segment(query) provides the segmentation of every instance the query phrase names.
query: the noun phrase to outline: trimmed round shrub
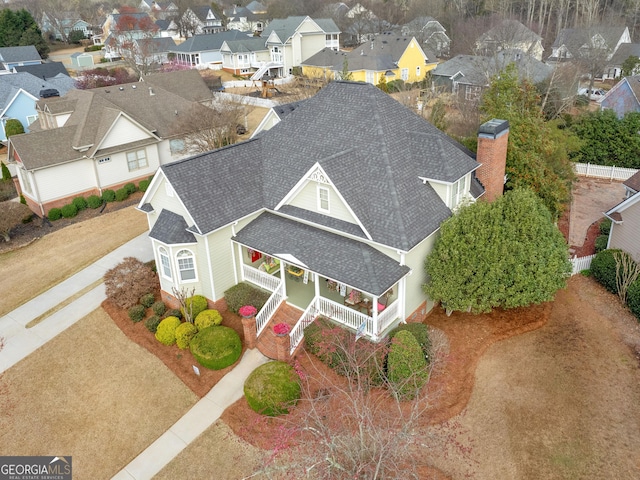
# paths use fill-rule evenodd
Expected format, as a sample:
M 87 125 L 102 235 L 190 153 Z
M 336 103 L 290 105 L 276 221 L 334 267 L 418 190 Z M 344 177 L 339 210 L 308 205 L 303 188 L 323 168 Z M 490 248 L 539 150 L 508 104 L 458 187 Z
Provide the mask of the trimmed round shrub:
M 54 221 L 59 219 L 62 218 L 62 212 L 60 208 L 54 208 L 50 209 L 47 216 L 48 216 L 49 220 Z
M 220 325 L 223 319 L 221 315 L 217 310 L 211 309 L 206 309 L 199 313 L 195 319 L 194 323 L 198 330 L 202 330 L 209 327 L 214 326 Z
M 176 340 L 176 329 L 181 323 L 179 318 L 171 316 L 162 320 L 159 324 L 156 331 L 155 336 L 158 341 L 167 346 L 175 344 Z
M 429 337 L 429 331 L 427 325 L 420 323 L 409 323 L 405 324 L 401 324 L 390 332 L 388 337 L 391 342 L 397 333 L 401 331 L 407 331 L 411 333 L 417 341 L 421 348 L 428 362 L 428 360 L 431 343 Z
M 124 188 L 119 188 L 121 189 L 116 190 L 115 195 L 116 201 L 120 202 L 126 200 L 129 196 L 129 195 L 128 191 Z
M 199 295 L 195 295 L 190 297 L 185 300 L 185 309 L 182 309 L 183 318 L 186 318 L 185 311 L 191 312 L 191 320 L 195 319 L 200 313 L 208 308 L 208 303 L 206 297 Z
M 592 261 L 590 269 L 592 274 L 595 279 L 609 291 L 613 293 L 617 293 L 616 270 L 616 262 L 614 257 L 614 253 L 623 251 L 618 249 L 610 249 L 599 252 Z
M 216 326 L 203 329 L 197 333 L 191 342 L 190 347 L 191 352 L 200 365 L 213 370 L 219 370 L 231 365 L 239 359 L 242 351 L 242 346 L 240 338 L 237 332 L 228 327 L 222 326 Z
M 72 200 L 73 206 L 74 204 L 77 209 L 79 211 L 86 209 L 88 204 L 86 199 L 83 197 L 77 197 Z
M 76 216 L 78 212 L 78 210 L 74 204 L 66 204 L 68 205 L 64 205 L 61 209 L 62 216 L 65 218 L 71 218 Z
M 640 320 L 640 278 L 633 283 L 629 287 L 627 291 L 627 304 L 632 313 Z
M 164 317 L 174 316 L 178 318 L 178 319 L 182 319 L 182 312 L 178 309 L 169 309 L 164 313 Z
M 399 331 L 395 336 L 390 348 L 387 361 L 388 379 L 391 386 L 397 395 L 403 399 L 410 399 L 414 398 L 417 391 L 423 387 L 427 380 L 428 374 L 426 369 L 427 363 L 422 350 L 416 339 L 410 331 Z
M 611 219 L 605 217 L 601 222 L 599 225 L 600 234 L 608 236 L 610 232 L 612 223 Z
M 301 388 L 298 377 L 293 367 L 285 362 L 273 361 L 260 366 L 251 373 L 244 384 L 244 394 L 250 407 L 258 413 L 269 416 L 275 416 L 288 413 L 290 408 L 295 406 L 301 395 Z
M 596 253 L 598 253 L 606 249 L 607 247 L 608 239 L 608 235 L 601 235 L 596 238 L 595 243 L 595 249 Z
M 146 328 L 152 333 L 156 333 L 158 326 L 161 322 L 161 318 L 157 315 L 152 315 L 152 316 L 146 319 L 144 323 Z
M 92 209 L 96 209 L 100 207 L 102 205 L 103 201 L 101 197 L 97 195 L 90 195 L 87 199 L 87 203 L 88 207 Z
M 177 328 L 175 332 L 177 346 L 181 349 L 187 349 L 189 346 L 191 341 L 198 331 L 198 330 L 193 324 L 186 322 L 180 324 Z
M 150 184 L 150 180 L 143 180 L 139 182 L 138 189 L 142 192 L 146 192 Z
M 136 305 L 130 308 L 129 307 L 128 314 L 129 318 L 135 323 L 136 323 L 144 319 L 146 311 L 145 307 L 142 305 Z
M 130 182 L 126 184 L 123 187 L 127 192 L 130 195 L 136 192 L 137 190 L 137 188 L 134 183 Z
M 155 301 L 155 296 L 153 293 L 149 293 L 144 295 L 140 298 L 140 304 L 146 308 L 151 308 Z
M 107 203 L 115 201 L 116 197 L 116 193 L 115 191 L 110 189 L 107 189 L 103 191 L 102 196 L 103 201 L 107 202 Z
M 166 309 L 165 303 L 161 301 L 157 301 L 153 303 L 151 307 L 155 315 L 161 316 L 165 313 Z

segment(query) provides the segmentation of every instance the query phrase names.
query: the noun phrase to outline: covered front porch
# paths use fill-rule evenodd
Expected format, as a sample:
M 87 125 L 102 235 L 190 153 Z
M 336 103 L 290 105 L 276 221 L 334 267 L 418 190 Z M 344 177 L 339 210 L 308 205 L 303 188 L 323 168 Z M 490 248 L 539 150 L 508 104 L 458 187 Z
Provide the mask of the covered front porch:
M 373 341 L 379 341 L 387 330 L 404 318 L 404 292 L 405 278 L 409 273 L 409 269 L 365 243 L 347 238 L 275 215 L 268 213 L 262 215 L 241 230 L 234 239 L 236 260 L 239 264 L 240 280 L 248 282 L 271 292 L 271 296 L 256 317 L 258 336 L 263 331 L 283 302 L 298 309 L 301 315 L 290 331 L 290 347 L 292 354 L 302 341 L 303 329 L 319 316 L 326 317 Z

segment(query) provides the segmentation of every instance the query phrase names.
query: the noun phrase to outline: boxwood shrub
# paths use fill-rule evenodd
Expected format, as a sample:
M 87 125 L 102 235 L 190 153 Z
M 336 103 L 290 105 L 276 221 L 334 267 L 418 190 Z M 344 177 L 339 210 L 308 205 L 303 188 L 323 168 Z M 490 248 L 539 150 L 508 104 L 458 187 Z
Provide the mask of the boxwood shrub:
M 623 250 L 615 249 L 609 249 L 598 252 L 592 261 L 590 269 L 592 274 L 595 279 L 609 291 L 613 293 L 617 293 L 616 272 L 616 264 L 614 254 Z
M 153 293 L 149 293 L 144 295 L 140 298 L 140 304 L 146 308 L 151 308 L 155 301 L 155 296 Z
M 293 367 L 285 362 L 273 361 L 260 366 L 251 373 L 244 384 L 244 394 L 250 407 L 258 413 L 269 416 L 275 416 L 289 413 L 289 409 L 295 405 L 301 396 L 301 388 L 299 379 Z
M 76 216 L 78 212 L 78 210 L 74 204 L 72 203 L 73 204 L 68 204 L 63 206 L 61 209 L 62 216 L 65 218 L 71 218 Z
M 202 330 L 209 327 L 214 326 L 220 325 L 223 319 L 221 314 L 217 310 L 211 309 L 206 309 L 201 312 L 196 316 L 194 321 L 195 325 L 198 330 Z
M 107 189 L 103 191 L 102 196 L 103 201 L 107 202 L 107 203 L 115 201 L 116 197 L 116 195 L 115 191 L 110 189 Z
M 49 220 L 53 221 L 58 220 L 63 217 L 62 216 L 62 212 L 60 208 L 54 208 L 50 209 L 47 216 L 48 216 Z
M 607 247 L 608 239 L 608 235 L 601 235 L 596 238 L 595 243 L 595 249 L 596 253 L 598 253 L 606 249 Z
M 600 233 L 607 236 L 609 235 L 611 228 L 612 220 L 606 217 L 600 222 L 599 227 Z
M 129 318 L 135 323 L 136 323 L 144 319 L 146 311 L 145 307 L 142 305 L 136 305 L 130 308 L 129 307 L 128 314 Z
M 175 344 L 176 340 L 176 329 L 181 323 L 179 318 L 171 316 L 162 320 L 159 324 L 156 331 L 155 336 L 158 341 L 165 345 L 171 345 Z
M 192 324 L 188 322 L 184 322 L 179 325 L 175 331 L 176 341 L 177 346 L 181 349 L 188 349 L 191 341 L 198 331 L 198 329 Z
M 147 188 L 148 189 L 150 182 L 150 180 L 145 180 L 147 179 L 140 181 L 138 185 L 138 189 L 142 192 L 146 192 Z
M 182 314 L 181 310 L 177 309 L 170 309 L 166 311 L 165 310 L 164 316 L 165 318 L 170 316 L 174 316 L 178 318 L 178 319 L 182 319 Z
M 404 330 L 397 333 L 392 341 L 388 356 L 387 363 L 388 380 L 396 395 L 402 399 L 410 399 L 414 398 L 417 391 L 423 387 L 427 380 L 428 376 L 426 367 L 427 363 L 422 350 L 416 339 L 411 332 Z
M 97 195 L 90 195 L 87 199 L 87 204 L 89 208 L 94 209 L 98 208 L 102 205 L 103 201 L 101 197 Z
M 128 183 L 126 183 L 123 187 L 127 192 L 130 195 L 136 192 L 137 190 L 137 188 L 134 183 L 130 182 Z
M 83 197 L 77 197 L 72 200 L 73 206 L 74 204 L 77 209 L 79 211 L 86 209 L 88 205 L 87 200 Z
M 165 303 L 161 301 L 157 301 L 153 303 L 151 307 L 155 315 L 161 316 L 165 313 L 166 309 Z
M 191 352 L 196 360 L 204 367 L 214 370 L 219 370 L 228 367 L 238 360 L 242 351 L 242 346 L 241 339 L 236 331 L 228 327 L 220 326 L 206 328 L 198 332 L 192 340 L 190 346 Z
M 388 337 L 391 342 L 398 332 L 403 331 L 407 331 L 411 333 L 417 341 L 420 346 L 428 362 L 431 344 L 429 337 L 429 333 L 427 325 L 420 323 L 408 323 L 406 324 L 401 324 L 390 332 Z
M 185 307 L 187 311 L 190 311 L 191 315 L 191 322 L 203 311 L 208 308 L 208 302 L 205 296 L 199 295 L 195 295 L 190 297 L 185 300 Z M 181 309 L 183 318 L 187 318 L 186 317 L 184 309 Z
M 120 202 L 126 200 L 129 196 L 127 189 L 123 188 L 119 188 L 121 189 L 116 190 L 115 195 L 116 201 Z
M 269 293 L 261 290 L 243 282 L 242 281 L 225 292 L 225 297 L 227 304 L 228 310 L 238 315 L 238 310 L 244 305 L 253 305 L 259 312 L 269 298 Z
M 627 291 L 627 304 L 632 313 L 640 320 L 640 278 L 634 282 L 634 283 L 630 285 Z
M 146 328 L 152 333 L 156 333 L 158 326 L 161 321 L 161 318 L 157 315 L 152 315 L 152 316 L 146 319 L 144 323 Z

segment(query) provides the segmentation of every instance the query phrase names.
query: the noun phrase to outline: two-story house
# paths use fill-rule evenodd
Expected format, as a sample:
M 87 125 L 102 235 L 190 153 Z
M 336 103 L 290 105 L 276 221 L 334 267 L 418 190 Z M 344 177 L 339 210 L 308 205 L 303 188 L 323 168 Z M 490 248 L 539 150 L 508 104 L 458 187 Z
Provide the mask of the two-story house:
M 200 68 L 221 69 L 223 62 L 222 54 L 220 50 L 225 41 L 239 40 L 250 38 L 249 34 L 235 30 L 230 30 L 211 34 L 207 34 L 197 35 L 190 37 L 180 44 L 168 51 L 173 54 L 177 63 L 196 68 Z
M 220 49 L 222 56 L 222 69 L 236 75 L 252 75 L 260 65 L 266 64 L 270 59 L 269 51 L 264 43 L 264 39 L 257 37 L 246 37 L 234 40 L 228 40 L 224 42 Z
M 43 32 L 48 32 L 52 34 L 56 40 L 63 41 L 67 41 L 71 32 L 80 30 L 85 38 L 90 38 L 93 33 L 92 25 L 78 17 L 77 13 L 71 12 L 65 12 L 58 14 L 57 18 L 52 18 L 45 12 L 43 12 L 41 24 Z
M 610 60 L 622 43 L 631 43 L 631 40 L 628 27 L 621 26 L 617 27 L 596 26 L 587 28 L 562 29 L 552 45 L 552 54 L 547 58 L 547 62 L 562 62 L 566 61 L 579 60 L 586 57 L 593 56 L 598 52 L 597 56 L 601 56 L 603 60 Z
M 278 121 L 250 140 L 162 166 L 138 206 L 147 216 L 164 300 L 174 304 L 173 289 L 192 289 L 213 301 L 223 298 L 225 290 L 240 282 L 249 282 L 272 293 L 256 318 L 259 334 L 284 301 L 299 310 L 300 319 L 290 334 L 292 350 L 299 344 L 304 326 L 322 314 L 377 341 L 400 321 L 422 318 L 433 306 L 421 289 L 426 280 L 423 264 L 436 239 L 439 226 L 464 202 L 473 202 L 482 194 L 492 198 L 502 193 L 509 123 L 495 120 L 481 126 L 477 156 L 371 84 L 339 81 L 328 84 L 316 95 L 289 108 L 278 107 Z
M 222 18 L 218 17 L 211 7 L 206 5 L 194 6 L 186 9 L 181 18 L 181 24 L 184 30 L 189 30 L 181 32 L 186 36 L 190 36 L 202 34 L 211 34 L 224 31 L 226 29 Z
M 251 32 L 255 35 L 260 35 L 263 31 L 268 21 L 266 14 L 255 13 L 247 8 L 235 5 L 231 8 L 223 10 L 226 20 L 227 28 Z
M 432 17 L 428 16 L 422 16 L 414 19 L 402 27 L 401 31 L 404 36 L 414 36 L 422 46 L 433 52 L 439 57 L 448 57 L 449 55 L 451 40 L 446 34 L 446 30 L 439 21 Z
M 184 157 L 184 137 L 193 132 L 179 130 L 180 116 L 192 113 L 195 108 L 206 109 L 204 105 L 211 100 L 211 93 L 197 71 L 188 70 L 147 76 L 144 82 L 87 90 L 72 90 L 62 97 L 42 98 L 37 104 L 39 127 L 30 133 L 12 136 L 9 143 L 8 160 L 15 164 L 20 188 L 29 206 L 37 215 L 44 216 L 51 208 L 66 205 L 74 196 L 100 194 L 106 189 L 116 189 L 129 182 L 137 183 L 153 174 L 160 165 Z
M 539 61 L 542 60 L 544 49 L 542 43 L 542 37 L 519 22 L 515 20 L 505 20 L 498 25 L 492 28 L 483 34 L 477 39 L 475 48 L 478 55 L 487 56 L 493 55 L 500 51 L 509 50 L 511 51 L 518 50 Z

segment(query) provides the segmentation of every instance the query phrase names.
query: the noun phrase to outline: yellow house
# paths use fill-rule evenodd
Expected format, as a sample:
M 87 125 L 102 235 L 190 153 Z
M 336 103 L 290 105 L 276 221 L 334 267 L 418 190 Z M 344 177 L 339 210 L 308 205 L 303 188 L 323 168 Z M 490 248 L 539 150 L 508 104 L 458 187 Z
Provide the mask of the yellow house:
M 438 64 L 434 53 L 427 55 L 414 37 L 397 36 L 391 33 L 386 33 L 375 37 L 372 41 L 366 42 L 350 52 L 337 52 L 326 49 L 311 57 L 302 63 L 302 73 L 308 77 L 323 78 L 329 80 L 341 77 L 341 72 L 348 70 L 351 80 L 365 82 L 377 85 L 383 77 L 388 82 L 396 80 L 412 83 L 423 80 L 427 72 L 435 68 Z

